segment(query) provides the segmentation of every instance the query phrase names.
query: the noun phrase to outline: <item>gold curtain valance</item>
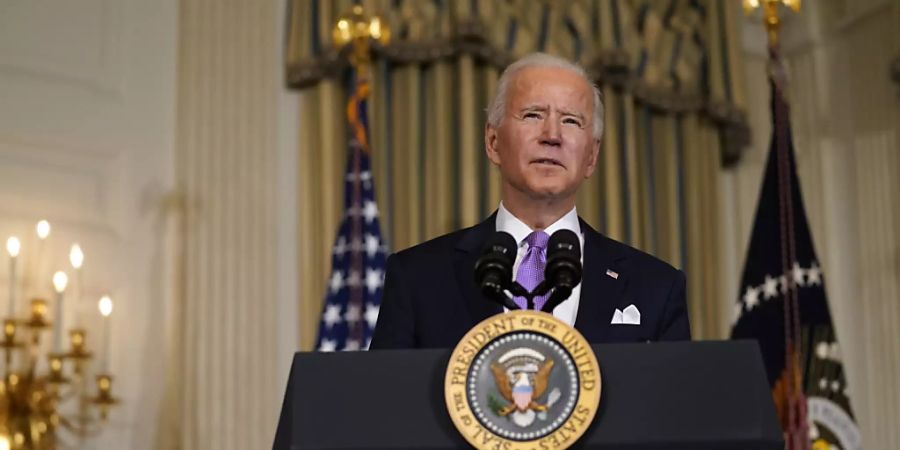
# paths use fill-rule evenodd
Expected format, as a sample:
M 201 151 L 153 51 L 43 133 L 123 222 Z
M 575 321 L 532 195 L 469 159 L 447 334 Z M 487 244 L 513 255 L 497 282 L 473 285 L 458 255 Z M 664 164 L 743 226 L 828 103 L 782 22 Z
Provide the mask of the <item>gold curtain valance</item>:
M 360 0 L 367 12 L 377 12 L 393 31 L 392 44 L 373 47 L 376 57 L 395 65 L 431 63 L 465 53 L 485 64 L 503 68 L 517 57 L 530 52 L 541 51 L 562 56 L 582 64 L 598 83 L 628 93 L 652 110 L 670 114 L 697 113 L 708 118 L 720 128 L 722 142 L 722 163 L 729 166 L 737 161 L 749 135 L 744 114 L 735 20 L 722 5 L 727 0 L 473 0 L 451 1 L 427 0 Z M 340 77 L 348 66 L 347 54 L 331 44 L 331 31 L 337 17 L 357 1 L 291 0 L 290 5 L 286 57 L 286 79 L 289 87 L 302 88 L 317 84 L 324 78 Z

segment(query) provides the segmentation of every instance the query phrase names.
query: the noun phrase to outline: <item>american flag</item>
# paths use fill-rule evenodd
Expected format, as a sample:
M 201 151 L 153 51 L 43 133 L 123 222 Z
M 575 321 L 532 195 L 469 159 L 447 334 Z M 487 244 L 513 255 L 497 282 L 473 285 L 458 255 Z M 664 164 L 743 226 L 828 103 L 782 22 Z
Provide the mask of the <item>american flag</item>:
M 356 89 L 347 106 L 347 112 L 351 133 L 345 179 L 344 212 L 333 249 L 331 276 L 327 285 L 322 318 L 320 324 L 316 348 L 320 351 L 363 350 L 368 348 L 378 315 L 383 287 L 386 253 L 380 229 L 378 208 L 375 199 L 372 173 L 370 167 L 366 105 L 369 89 L 368 80 L 361 79 L 356 82 Z

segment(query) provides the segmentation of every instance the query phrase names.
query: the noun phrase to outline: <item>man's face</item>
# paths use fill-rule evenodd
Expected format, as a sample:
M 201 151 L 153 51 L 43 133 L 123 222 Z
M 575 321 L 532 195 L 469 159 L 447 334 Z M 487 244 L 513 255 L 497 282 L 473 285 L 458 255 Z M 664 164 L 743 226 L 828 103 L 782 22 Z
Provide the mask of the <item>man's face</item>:
M 510 81 L 504 115 L 499 127 L 487 126 L 485 134 L 486 152 L 491 162 L 499 167 L 504 185 L 504 192 L 512 194 L 511 190 L 533 200 L 547 200 L 573 198 L 580 184 L 594 172 L 600 143 L 593 138 L 593 110 L 592 89 L 584 79 L 574 72 L 562 68 L 532 67 L 518 71 Z

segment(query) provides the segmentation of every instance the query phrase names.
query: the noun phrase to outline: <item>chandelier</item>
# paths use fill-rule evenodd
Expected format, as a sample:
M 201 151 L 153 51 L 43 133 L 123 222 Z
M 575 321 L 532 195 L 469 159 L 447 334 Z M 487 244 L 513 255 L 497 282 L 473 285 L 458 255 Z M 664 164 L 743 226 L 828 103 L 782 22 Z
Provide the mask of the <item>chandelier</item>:
M 55 271 L 52 281 L 55 298 L 51 306 L 40 294 L 29 301 L 26 317 L 16 317 L 18 284 L 15 271 L 22 247 L 17 237 L 9 237 L 6 247 L 9 258 L 9 288 L 7 308 L 0 340 L 0 356 L 3 362 L 3 377 L 0 381 L 0 450 L 54 450 L 71 446 L 73 438 L 77 443 L 97 435 L 106 423 L 110 409 L 119 402 L 112 392 L 113 377 L 110 373 L 110 319 L 113 305 L 110 296 L 103 296 L 98 303 L 102 321 L 102 347 L 98 365 L 94 368 L 95 352 L 88 346 L 86 327 L 82 326 L 80 314 L 76 311 L 73 325 L 68 331 L 68 339 L 64 346 L 65 300 L 74 301 L 76 306 L 81 299 L 82 290 L 81 277 L 84 254 L 77 243 L 72 246 L 69 255 L 77 290 L 66 300 L 69 277 L 65 271 Z M 40 280 L 46 241 L 50 233 L 50 224 L 42 220 L 36 227 L 37 244 L 33 255 L 31 271 L 35 279 Z M 32 288 L 41 294 L 42 290 Z

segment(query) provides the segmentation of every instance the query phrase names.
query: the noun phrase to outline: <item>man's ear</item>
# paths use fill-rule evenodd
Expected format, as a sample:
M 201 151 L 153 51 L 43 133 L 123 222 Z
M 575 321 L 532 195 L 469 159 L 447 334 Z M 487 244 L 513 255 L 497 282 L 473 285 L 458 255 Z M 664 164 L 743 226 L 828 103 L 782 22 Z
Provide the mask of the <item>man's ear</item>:
M 594 139 L 591 150 L 591 152 L 587 167 L 587 170 L 585 174 L 585 178 L 590 177 L 596 169 L 599 158 L 599 154 L 601 145 L 601 139 Z
M 485 146 L 485 152 L 489 160 L 496 166 L 500 166 L 500 158 L 498 146 L 498 133 L 496 128 L 490 124 L 486 124 L 484 136 Z

